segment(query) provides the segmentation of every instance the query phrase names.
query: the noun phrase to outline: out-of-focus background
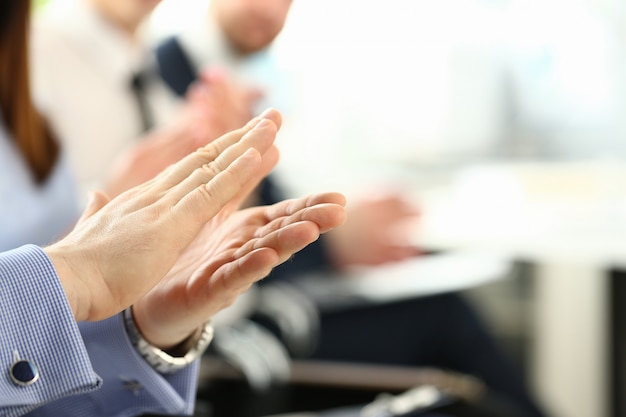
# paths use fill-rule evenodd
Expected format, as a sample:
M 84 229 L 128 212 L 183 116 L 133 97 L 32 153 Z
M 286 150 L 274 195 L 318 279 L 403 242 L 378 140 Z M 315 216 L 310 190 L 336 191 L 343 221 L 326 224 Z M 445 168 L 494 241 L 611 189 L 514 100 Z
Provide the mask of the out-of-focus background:
M 534 390 L 556 417 L 626 416 L 626 292 L 624 271 L 626 256 L 626 2 L 615 0 L 300 0 L 294 2 L 285 28 L 266 58 L 273 71 L 259 74 L 272 93 L 272 103 L 286 116 L 279 140 L 282 158 L 277 170 L 293 195 L 322 190 L 338 190 L 350 195 L 366 192 L 373 185 L 392 183 L 413 197 L 424 210 L 423 222 L 415 228 L 415 241 L 422 247 L 438 250 L 470 249 L 512 258 L 512 274 L 499 281 L 467 290 L 508 349 L 521 362 Z M 208 0 L 164 0 L 152 19 L 150 30 L 160 34 L 174 32 L 203 14 Z
M 286 109 L 290 125 L 307 125 L 284 142 L 283 151 L 289 153 L 282 165 L 291 171 L 300 170 L 312 189 L 340 179 L 370 175 L 372 168 L 406 171 L 460 167 L 495 161 L 547 161 L 551 162 L 617 160 L 626 155 L 626 144 L 621 139 L 625 121 L 619 116 L 623 103 L 623 5 L 619 1 L 601 0 L 527 0 L 361 1 L 306 0 L 294 2 L 286 27 L 273 48 L 280 68 L 292 83 L 290 92 L 297 98 L 298 107 Z M 158 30 L 169 31 L 195 17 L 208 1 L 165 1 L 154 17 Z M 320 165 L 329 164 L 329 175 L 305 175 Z M 303 189 L 302 178 L 296 179 L 293 185 Z
M 625 334 L 621 273 L 626 259 L 626 3 L 612 0 L 294 0 L 288 21 L 272 52 L 276 72 L 267 81 L 286 120 L 280 139 L 282 177 L 294 194 L 331 189 L 360 194 L 374 184 L 401 184 L 424 208 L 424 221 L 415 232 L 417 244 L 439 250 L 469 248 L 511 256 L 515 265 L 510 277 L 468 291 L 511 352 L 521 361 L 537 395 L 557 417 L 624 416 Z M 173 31 L 195 17 L 206 1 L 165 0 L 153 19 L 156 31 Z
M 418 244 L 439 250 L 469 248 L 511 256 L 515 263 L 511 277 L 467 291 L 513 354 L 521 361 L 535 391 L 556 417 L 626 416 L 624 375 L 626 371 L 621 272 L 626 256 L 626 3 L 612 0 L 296 0 L 293 4 L 286 26 L 271 52 L 279 77 L 269 80 L 287 121 L 280 137 L 282 177 L 294 194 L 335 188 L 349 194 L 365 192 L 372 184 L 399 183 L 424 207 L 424 222 L 415 231 Z M 204 6 L 197 1 L 165 1 L 153 19 L 157 31 L 170 31 L 194 17 L 194 11 Z

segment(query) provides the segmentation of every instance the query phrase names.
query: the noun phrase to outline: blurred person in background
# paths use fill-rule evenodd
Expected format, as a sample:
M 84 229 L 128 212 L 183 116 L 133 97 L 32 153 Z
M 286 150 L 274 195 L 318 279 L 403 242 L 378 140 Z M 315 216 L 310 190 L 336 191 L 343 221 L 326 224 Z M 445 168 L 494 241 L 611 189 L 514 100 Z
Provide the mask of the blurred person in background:
M 81 191 L 107 184 L 107 192 L 115 194 L 123 187 L 116 187 L 114 182 L 120 178 L 110 178 L 113 165 L 135 165 L 135 171 L 144 170 L 143 180 L 150 178 L 164 167 L 222 134 L 243 124 L 252 116 L 246 107 L 245 112 L 232 108 L 232 102 L 225 98 L 226 81 L 217 74 L 206 74 L 212 88 L 196 88 L 186 98 L 179 98 L 160 82 L 152 53 L 144 41 L 142 24 L 160 1 L 90 0 L 54 0 L 39 10 L 34 20 L 32 36 L 32 60 L 33 96 L 36 103 L 65 147 Z M 136 150 L 133 157 L 120 158 L 130 147 Z M 246 97 L 240 97 L 237 102 L 246 102 Z
M 532 416 L 546 416 L 527 389 L 519 372 L 491 335 L 472 307 L 457 292 L 438 295 L 391 302 L 380 305 L 366 305 L 329 312 L 321 311 L 319 337 L 308 358 L 365 363 L 438 367 L 477 376 L 491 388 L 507 396 L 524 412 Z M 268 49 L 283 28 L 291 6 L 291 0 L 210 0 L 205 19 L 163 39 L 157 48 L 157 58 L 161 75 L 178 95 L 184 96 L 192 84 L 202 79 L 207 68 L 216 67 L 228 72 L 230 76 L 248 87 L 255 86 L 254 73 L 260 73 L 258 66 L 268 63 Z M 420 255 L 407 235 L 398 236 L 398 227 L 419 216 L 419 210 L 400 195 L 371 190 L 370 198 L 349 203 L 346 223 L 308 247 L 289 262 L 276 269 L 261 285 L 279 281 L 291 281 L 316 272 L 337 272 L 356 265 L 379 265 Z M 269 204 L 284 195 L 275 173 L 263 181 L 256 195 L 260 204 Z M 262 98 L 271 102 L 272 91 Z M 263 87 L 264 83 L 257 80 L 257 86 Z

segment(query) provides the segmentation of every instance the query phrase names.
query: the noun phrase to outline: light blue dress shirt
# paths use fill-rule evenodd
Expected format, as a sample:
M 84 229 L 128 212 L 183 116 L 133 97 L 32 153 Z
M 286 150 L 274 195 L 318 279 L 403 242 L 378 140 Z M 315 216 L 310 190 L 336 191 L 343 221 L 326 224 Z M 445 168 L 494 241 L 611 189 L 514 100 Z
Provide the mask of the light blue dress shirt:
M 192 414 L 195 397 L 198 363 L 172 375 L 159 375 L 137 353 L 127 338 L 121 314 L 100 322 L 76 324 L 51 261 L 38 246 L 27 245 L 20 248 L 0 254 L 0 363 L 0 416 L 7 417 L 19 416 L 30 412 L 29 416 L 82 416 L 87 417 L 110 416 L 131 416 L 147 413 L 178 414 Z M 9 377 L 9 370 L 17 358 L 31 362 L 39 370 L 39 379 L 30 386 L 15 385 Z
M 197 386 L 198 362 L 179 372 L 166 376 L 158 373 L 139 356 L 127 337 L 122 316 L 118 315 L 103 321 L 76 323 L 51 261 L 40 247 L 28 243 L 43 245 L 62 236 L 71 229 L 79 214 L 72 176 L 63 157 L 48 180 L 42 187 L 34 185 L 27 168 L 13 144 L 8 138 L 0 120 L 0 242 L 0 417 L 10 417 L 23 415 L 53 417 L 105 417 L 132 416 L 148 413 L 171 414 L 192 414 Z M 17 359 L 27 360 L 39 370 L 39 379 L 30 386 L 16 385 L 10 377 L 10 369 Z

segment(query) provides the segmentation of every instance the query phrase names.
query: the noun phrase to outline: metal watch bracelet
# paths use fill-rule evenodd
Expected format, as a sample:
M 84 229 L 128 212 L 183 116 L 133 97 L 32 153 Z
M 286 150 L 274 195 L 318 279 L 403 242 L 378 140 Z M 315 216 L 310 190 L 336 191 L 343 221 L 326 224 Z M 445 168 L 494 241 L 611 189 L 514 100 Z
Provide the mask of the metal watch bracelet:
M 158 372 L 162 374 L 170 374 L 178 371 L 186 367 L 197 359 L 200 358 L 208 347 L 213 337 L 213 329 L 210 320 L 205 323 L 200 334 L 196 333 L 189 337 L 198 339 L 195 341 L 187 341 L 193 346 L 182 356 L 173 356 L 145 340 L 137 328 L 132 312 L 132 308 L 128 307 L 123 313 L 124 322 L 127 333 L 132 344 L 140 355 Z

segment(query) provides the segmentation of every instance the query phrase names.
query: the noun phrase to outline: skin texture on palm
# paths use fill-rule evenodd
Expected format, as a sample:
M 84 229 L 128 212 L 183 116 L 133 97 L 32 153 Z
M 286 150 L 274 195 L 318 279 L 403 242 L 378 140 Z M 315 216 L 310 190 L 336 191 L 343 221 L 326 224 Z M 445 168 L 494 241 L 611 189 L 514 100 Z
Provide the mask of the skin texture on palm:
M 143 336 L 153 344 L 166 349 L 180 342 L 217 312 L 233 303 L 237 296 L 248 289 L 253 283 L 266 276 L 273 267 L 284 261 L 326 232 L 344 221 L 345 215 L 343 208 L 345 201 L 343 195 L 336 193 L 324 193 L 297 199 L 284 201 L 271 206 L 253 207 L 238 211 L 224 219 L 219 215 L 206 226 L 201 235 L 188 249 L 165 279 L 133 306 L 135 320 Z

